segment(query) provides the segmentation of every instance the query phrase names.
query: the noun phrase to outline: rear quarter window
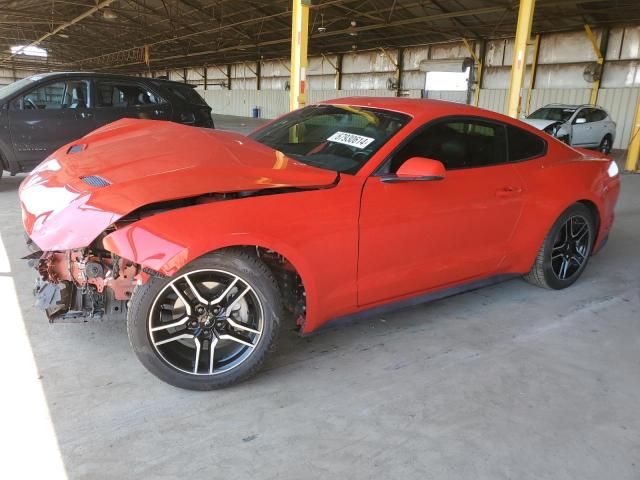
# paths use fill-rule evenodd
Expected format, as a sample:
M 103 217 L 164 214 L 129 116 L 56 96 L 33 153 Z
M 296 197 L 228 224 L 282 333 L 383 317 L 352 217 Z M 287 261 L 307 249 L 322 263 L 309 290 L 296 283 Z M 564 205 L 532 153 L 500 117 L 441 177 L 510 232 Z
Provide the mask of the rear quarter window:
M 507 129 L 508 133 L 508 143 L 509 161 L 514 162 L 535 158 L 544 155 L 547 147 L 546 143 L 543 139 L 536 135 L 514 126 L 509 125 Z
M 187 85 L 184 86 L 171 84 L 165 84 L 164 87 L 168 90 L 174 95 L 186 103 L 190 104 L 201 105 L 207 105 L 206 101 L 203 99 L 195 89 Z

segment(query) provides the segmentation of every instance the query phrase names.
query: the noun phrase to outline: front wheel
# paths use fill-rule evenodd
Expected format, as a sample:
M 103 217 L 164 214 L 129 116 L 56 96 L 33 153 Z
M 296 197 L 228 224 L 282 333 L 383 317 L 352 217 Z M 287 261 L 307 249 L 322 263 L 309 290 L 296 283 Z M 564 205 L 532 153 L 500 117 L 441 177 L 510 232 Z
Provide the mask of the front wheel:
M 608 155 L 611 151 L 612 147 L 612 141 L 610 135 L 606 135 L 602 140 L 599 146 L 599 151 L 604 154 Z
M 195 390 L 207 390 L 229 386 L 247 378 L 257 372 L 269 350 L 273 349 L 278 332 L 281 313 L 281 302 L 276 283 L 270 271 L 262 261 L 240 249 L 229 249 L 204 256 L 192 262 L 172 278 L 153 278 L 136 290 L 132 298 L 127 321 L 130 342 L 138 358 L 149 371 L 166 382 L 178 387 Z
M 573 284 L 583 272 L 589 259 L 595 237 L 595 226 L 593 216 L 589 209 L 583 204 L 574 204 L 563 213 L 554 224 L 545 239 L 539 251 L 532 269 L 523 277 L 526 281 L 540 287 L 552 289 L 563 289 Z

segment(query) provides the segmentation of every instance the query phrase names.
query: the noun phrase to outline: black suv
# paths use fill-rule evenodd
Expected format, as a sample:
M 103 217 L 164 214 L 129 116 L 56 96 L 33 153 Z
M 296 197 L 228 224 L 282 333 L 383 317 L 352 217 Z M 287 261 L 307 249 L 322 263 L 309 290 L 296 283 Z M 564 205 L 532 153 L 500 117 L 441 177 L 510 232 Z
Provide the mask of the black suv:
M 194 126 L 214 128 L 211 109 L 192 85 L 169 80 L 97 73 L 67 72 L 33 75 L 0 89 L 0 177 L 4 168 L 12 174 L 29 171 L 59 147 L 82 136 L 99 127 L 122 118 L 138 118 L 168 120 Z

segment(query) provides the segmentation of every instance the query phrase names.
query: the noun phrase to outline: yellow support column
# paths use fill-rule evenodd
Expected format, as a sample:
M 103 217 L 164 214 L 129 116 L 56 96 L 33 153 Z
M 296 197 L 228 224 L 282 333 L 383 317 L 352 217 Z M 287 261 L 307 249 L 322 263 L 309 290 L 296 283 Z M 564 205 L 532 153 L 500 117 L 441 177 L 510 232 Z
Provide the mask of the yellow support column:
M 306 80 L 307 58 L 309 8 L 312 0 L 292 0 L 292 21 L 291 44 L 290 111 L 306 106 Z
M 473 106 L 479 106 L 480 89 L 482 84 L 483 64 L 483 60 L 477 56 L 474 48 L 472 48 L 470 44 L 466 38 L 462 38 L 463 42 L 468 51 L 474 60 L 476 71 L 475 78 L 474 93 Z M 484 57 L 484 46 L 481 46 L 480 51 L 480 55 Z M 484 41 L 483 41 L 481 45 L 484 45 Z
M 598 46 L 597 38 L 588 24 L 584 25 L 585 32 L 588 38 L 592 44 L 593 49 L 596 56 L 597 62 L 601 69 L 602 69 L 604 62 L 604 58 L 599 45 Z M 600 84 L 600 75 L 593 83 L 592 87 L 592 91 L 590 97 L 590 104 L 595 105 L 597 102 Z M 603 31 L 603 36 L 606 35 Z
M 527 92 L 526 102 L 525 109 L 525 115 L 529 115 L 530 111 L 531 102 L 532 96 L 532 92 L 535 86 L 536 73 L 537 67 L 539 50 L 540 42 L 540 36 L 538 33 L 532 43 L 534 49 L 532 63 L 530 72 L 529 85 Z
M 534 13 L 535 5 L 535 0 L 520 0 L 516 34 L 514 45 L 513 59 L 511 72 L 509 92 L 507 106 L 507 114 L 514 118 L 518 118 L 520 109 L 520 91 L 522 87 L 526 65 L 527 45 L 529 41 Z
M 637 173 L 640 154 L 640 95 L 638 99 L 633 127 L 631 134 L 631 139 L 628 148 L 627 160 L 626 161 L 625 170 Z

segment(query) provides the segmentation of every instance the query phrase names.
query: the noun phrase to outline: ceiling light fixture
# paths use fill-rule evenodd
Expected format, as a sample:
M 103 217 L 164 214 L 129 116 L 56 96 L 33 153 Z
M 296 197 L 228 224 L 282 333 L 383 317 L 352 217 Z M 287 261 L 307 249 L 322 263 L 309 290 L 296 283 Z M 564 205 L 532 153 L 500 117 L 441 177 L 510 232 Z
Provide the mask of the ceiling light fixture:
M 326 32 L 327 28 L 324 25 L 324 14 L 321 14 L 321 24 L 317 29 L 319 33 L 323 33 Z

